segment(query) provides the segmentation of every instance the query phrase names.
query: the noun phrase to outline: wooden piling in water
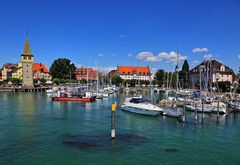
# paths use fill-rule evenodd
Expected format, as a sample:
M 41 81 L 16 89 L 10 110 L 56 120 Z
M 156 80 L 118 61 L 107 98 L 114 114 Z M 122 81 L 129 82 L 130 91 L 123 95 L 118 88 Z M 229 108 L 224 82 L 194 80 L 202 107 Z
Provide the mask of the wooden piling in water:
M 198 115 L 197 114 L 197 103 L 195 103 L 195 121 L 197 122 Z
M 185 115 L 186 107 L 186 102 L 184 100 L 184 106 L 183 111 L 182 122 L 185 122 L 185 117 L 186 119 Z
M 217 123 L 219 119 L 219 112 L 220 104 L 219 106 L 219 101 L 218 99 L 217 110 Z
M 203 123 L 204 113 L 204 103 L 202 98 L 201 97 L 202 109 L 202 121 Z

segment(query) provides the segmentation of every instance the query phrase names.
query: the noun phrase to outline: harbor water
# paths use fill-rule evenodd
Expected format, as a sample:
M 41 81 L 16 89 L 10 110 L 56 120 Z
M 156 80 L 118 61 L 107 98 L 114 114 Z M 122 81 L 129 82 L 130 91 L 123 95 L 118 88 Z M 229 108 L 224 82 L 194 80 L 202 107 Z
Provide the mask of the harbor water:
M 155 117 L 143 116 L 121 111 L 120 106 L 123 102 L 126 96 L 125 94 L 115 94 L 107 98 L 90 103 L 68 102 L 54 102 L 44 93 L 24 93 L 0 92 L 0 165 L 58 165 L 62 164 L 67 165 L 75 164 L 92 165 L 97 164 L 112 165 L 131 164 L 129 165 L 152 164 L 162 165 L 199 164 L 226 164 L 231 165 L 240 164 L 240 114 L 235 114 L 221 115 L 218 120 L 216 114 L 198 114 L 198 122 L 194 121 L 194 113 L 187 113 L 186 119 L 186 123 L 180 123 L 178 119 L 160 116 Z M 116 118 L 116 139 L 112 141 L 110 136 L 111 126 L 111 104 L 117 101 Z

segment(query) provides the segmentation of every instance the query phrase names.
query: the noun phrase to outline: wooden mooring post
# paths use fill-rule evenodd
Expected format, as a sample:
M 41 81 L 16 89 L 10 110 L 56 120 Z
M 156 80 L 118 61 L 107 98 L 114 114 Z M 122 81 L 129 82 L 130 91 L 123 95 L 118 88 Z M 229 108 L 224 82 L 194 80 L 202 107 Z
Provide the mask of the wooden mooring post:
M 186 102 L 184 100 L 184 102 L 183 115 L 182 113 L 183 117 L 182 115 L 182 122 L 185 122 L 186 118 L 185 114 L 186 110 Z
M 219 112 L 220 104 L 218 99 L 217 108 L 217 123 L 219 120 Z
M 201 121 L 203 124 L 204 114 L 204 103 L 202 98 L 201 97 L 202 109 L 202 121 Z
M 115 128 L 115 115 L 116 105 L 116 101 L 115 104 L 112 104 L 111 115 L 111 139 L 115 139 L 116 135 Z
M 195 115 L 194 119 L 195 117 L 195 121 L 196 123 L 198 118 L 197 109 L 197 103 L 195 103 Z

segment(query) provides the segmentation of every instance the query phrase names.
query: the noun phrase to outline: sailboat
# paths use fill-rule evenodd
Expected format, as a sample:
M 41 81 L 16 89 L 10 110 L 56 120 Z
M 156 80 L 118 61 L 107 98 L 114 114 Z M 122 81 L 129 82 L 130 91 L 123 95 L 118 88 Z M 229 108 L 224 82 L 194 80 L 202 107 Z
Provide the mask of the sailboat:
M 96 99 L 102 99 L 103 97 L 103 93 L 99 91 L 99 71 L 97 68 L 97 89 L 95 95 L 96 95 Z

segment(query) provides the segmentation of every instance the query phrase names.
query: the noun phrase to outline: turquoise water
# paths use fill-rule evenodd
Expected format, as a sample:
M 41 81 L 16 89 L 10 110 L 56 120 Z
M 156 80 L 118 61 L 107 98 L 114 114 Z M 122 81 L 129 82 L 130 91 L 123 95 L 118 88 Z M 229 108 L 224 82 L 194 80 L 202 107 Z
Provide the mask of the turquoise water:
M 231 114 L 220 117 L 217 123 L 217 115 L 205 115 L 203 121 L 200 114 L 196 124 L 194 120 L 193 113 L 188 113 L 185 124 L 180 123 L 177 119 L 159 116 L 155 117 L 144 116 L 123 112 L 118 108 L 116 112 L 116 140 L 112 142 L 110 138 L 111 118 L 111 104 L 117 100 L 118 105 L 126 98 L 123 94 L 119 96 L 113 95 L 108 99 L 98 100 L 93 103 L 59 102 L 53 102 L 47 97 L 45 93 L 21 93 L 1 92 L 0 97 L 0 164 L 23 165 L 35 165 L 84 164 L 110 164 L 114 165 L 127 164 L 135 165 L 144 164 L 159 164 L 166 165 L 170 164 L 174 165 L 179 164 L 240 164 L 240 114 Z

